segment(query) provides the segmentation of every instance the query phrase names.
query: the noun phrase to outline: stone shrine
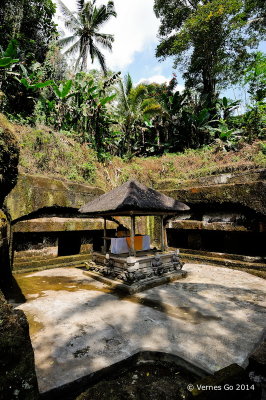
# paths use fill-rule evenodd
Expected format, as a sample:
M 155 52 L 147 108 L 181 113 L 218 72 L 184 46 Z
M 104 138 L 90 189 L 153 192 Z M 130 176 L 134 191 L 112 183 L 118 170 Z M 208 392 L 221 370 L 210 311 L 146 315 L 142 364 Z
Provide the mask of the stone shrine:
M 182 270 L 183 265 L 179 257 L 179 250 L 169 251 L 167 247 L 166 233 L 165 228 L 167 221 L 178 213 L 189 210 L 187 205 L 143 185 L 136 181 L 131 180 L 107 193 L 102 195 L 80 208 L 79 212 L 91 218 L 104 218 L 104 229 L 103 244 L 101 251 L 93 248 L 92 262 L 87 263 L 89 270 L 97 277 L 102 276 L 118 283 L 117 287 L 132 292 L 142 290 L 147 287 L 154 286 L 183 277 L 187 274 Z M 161 223 L 160 250 L 150 248 L 150 236 L 136 234 L 135 217 L 160 216 Z M 116 216 L 131 217 L 131 232 L 119 224 L 115 237 L 107 237 L 107 220 L 113 220 Z

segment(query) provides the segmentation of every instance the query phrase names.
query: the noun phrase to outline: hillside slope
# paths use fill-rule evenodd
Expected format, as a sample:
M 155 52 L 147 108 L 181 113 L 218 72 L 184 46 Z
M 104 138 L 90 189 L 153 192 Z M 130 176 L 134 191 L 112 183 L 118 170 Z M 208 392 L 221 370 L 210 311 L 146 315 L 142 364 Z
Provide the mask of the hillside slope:
M 20 148 L 20 157 L 19 168 L 20 172 L 47 176 L 84 183 L 93 184 L 106 190 L 116 186 L 130 178 L 137 179 L 145 184 L 157 188 L 167 180 L 175 186 L 185 180 L 195 179 L 204 176 L 249 169 L 266 167 L 266 141 L 257 141 L 252 144 L 243 144 L 239 151 L 227 151 L 219 150 L 217 146 L 194 150 L 188 150 L 181 154 L 167 154 L 160 157 L 134 158 L 130 160 L 123 160 L 115 156 L 104 164 L 98 162 L 94 151 L 86 145 L 76 142 L 68 132 L 64 133 L 55 132 L 44 126 L 33 128 L 22 125 L 12 124 L 13 129 L 16 134 Z M 4 116 L 0 114 L 0 135 L 9 123 Z

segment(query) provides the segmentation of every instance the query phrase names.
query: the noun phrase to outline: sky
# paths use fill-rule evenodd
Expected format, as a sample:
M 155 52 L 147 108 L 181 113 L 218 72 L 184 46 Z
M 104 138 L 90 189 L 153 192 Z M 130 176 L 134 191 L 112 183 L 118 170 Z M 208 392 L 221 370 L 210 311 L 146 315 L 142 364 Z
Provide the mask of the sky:
M 115 38 L 112 52 L 104 52 L 108 68 L 114 71 L 121 71 L 123 75 L 129 72 L 135 84 L 143 81 L 163 83 L 169 81 L 175 71 L 172 68 L 173 61 L 170 59 L 160 62 L 155 56 L 155 50 L 158 43 L 158 37 L 159 21 L 155 16 L 153 9 L 154 0 L 114 0 L 115 7 L 117 14 L 116 18 L 111 18 L 103 27 L 102 32 L 114 34 Z M 75 0 L 63 0 L 64 4 L 72 11 L 76 10 L 76 4 Z M 63 21 L 58 8 L 57 19 L 58 26 L 64 29 L 63 25 Z M 179 89 L 183 89 L 183 84 L 181 75 L 178 80 L 180 84 Z M 107 0 L 99 0 L 98 4 L 106 4 Z
M 174 73 L 176 73 L 178 82 L 177 90 L 182 90 L 184 86 L 181 73 L 177 70 L 172 69 L 173 59 L 169 58 L 160 62 L 155 56 L 156 46 L 159 44 L 158 33 L 160 22 L 155 16 L 153 9 L 154 0 L 114 0 L 115 7 L 117 14 L 116 18 L 112 17 L 103 27 L 102 32 L 114 34 L 115 38 L 112 52 L 104 52 L 106 59 L 106 63 L 108 68 L 116 72 L 121 71 L 123 76 L 129 72 L 135 85 L 143 81 L 160 83 L 169 82 Z M 245 100 L 246 95 L 245 90 L 231 87 L 225 90 L 222 94 L 227 96 L 235 100 L 241 98 Z M 62 0 L 72 12 L 76 10 L 76 0 Z M 60 28 L 64 28 L 63 19 L 58 8 L 56 20 Z M 266 51 L 266 45 L 264 41 L 259 50 Z M 107 4 L 107 0 L 98 0 L 97 4 Z M 99 68 L 95 62 L 92 68 Z

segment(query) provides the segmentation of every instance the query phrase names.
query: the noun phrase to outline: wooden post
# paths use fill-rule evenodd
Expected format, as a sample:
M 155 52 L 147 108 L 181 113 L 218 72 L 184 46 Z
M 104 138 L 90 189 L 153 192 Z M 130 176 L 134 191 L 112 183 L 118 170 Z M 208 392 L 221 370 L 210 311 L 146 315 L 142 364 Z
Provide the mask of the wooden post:
M 165 251 L 169 250 L 168 249 L 168 241 L 166 228 L 168 220 L 164 220 L 164 241 Z
M 134 214 L 133 217 L 133 223 L 134 237 L 136 233 L 136 219 L 134 218 L 136 218 Z
M 104 245 L 103 250 L 106 255 L 107 251 L 107 238 L 106 240 L 107 232 L 107 224 L 106 217 L 104 217 Z
M 130 255 L 135 256 L 136 254 L 134 245 L 135 231 L 135 215 L 131 215 L 131 231 L 130 248 Z
M 161 251 L 165 251 L 165 231 L 163 215 L 161 217 Z

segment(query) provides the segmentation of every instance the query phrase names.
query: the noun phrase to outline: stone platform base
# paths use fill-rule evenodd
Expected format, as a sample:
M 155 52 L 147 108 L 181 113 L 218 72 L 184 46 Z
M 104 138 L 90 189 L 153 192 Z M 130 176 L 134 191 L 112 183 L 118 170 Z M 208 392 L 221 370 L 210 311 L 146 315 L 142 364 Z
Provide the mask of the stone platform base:
M 128 293 L 133 293 L 177 279 L 184 276 L 181 272 L 183 265 L 180 259 L 178 250 L 176 251 L 168 251 L 160 252 L 153 250 L 137 252 L 136 256 L 130 256 L 127 254 L 122 254 L 118 255 L 110 253 L 104 254 L 105 253 L 94 252 L 92 256 L 92 261 L 85 263 L 87 265 L 87 269 L 94 274 L 97 280 L 97 276 L 107 278 L 103 282 L 108 283 L 109 280 L 112 286 L 122 290 Z
M 163 275 L 165 276 L 155 277 L 140 281 L 135 283 L 129 284 L 124 283 L 120 281 L 108 278 L 97 272 L 92 272 L 89 268 L 86 272 L 90 277 L 105 284 L 106 284 L 114 289 L 122 292 L 126 294 L 132 295 L 139 292 L 167 283 L 180 279 L 184 278 L 188 275 L 186 271 L 177 271 Z

